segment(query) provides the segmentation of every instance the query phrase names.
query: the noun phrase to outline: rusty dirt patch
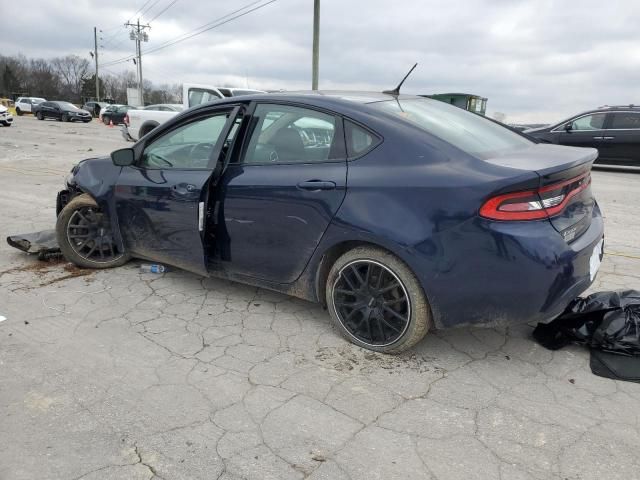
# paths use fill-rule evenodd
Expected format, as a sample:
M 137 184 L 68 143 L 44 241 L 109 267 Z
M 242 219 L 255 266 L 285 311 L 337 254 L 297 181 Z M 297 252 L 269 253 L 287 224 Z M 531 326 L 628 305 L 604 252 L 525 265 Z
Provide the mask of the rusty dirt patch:
M 0 272 L 0 277 L 6 275 L 24 273 L 31 273 L 39 283 L 35 283 L 31 285 L 26 285 L 20 288 L 29 290 L 34 288 L 46 286 L 77 277 L 93 275 L 96 270 L 88 269 L 84 269 L 66 261 L 62 258 L 58 257 L 42 261 L 38 261 L 24 265 L 11 268 Z M 57 276 L 53 278 L 47 278 L 51 275 L 58 273 L 65 273 L 61 276 Z M 94 279 L 87 279 L 88 282 Z M 62 271 L 59 269 L 62 265 Z

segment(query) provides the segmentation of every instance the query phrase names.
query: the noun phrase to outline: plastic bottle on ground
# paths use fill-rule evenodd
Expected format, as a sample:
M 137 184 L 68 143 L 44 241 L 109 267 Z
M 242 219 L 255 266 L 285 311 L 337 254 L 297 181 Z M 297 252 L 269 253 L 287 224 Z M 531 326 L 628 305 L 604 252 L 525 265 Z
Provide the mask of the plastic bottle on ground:
M 140 266 L 140 272 L 143 273 L 163 273 L 167 271 L 167 269 L 164 265 L 158 264 L 144 264 Z

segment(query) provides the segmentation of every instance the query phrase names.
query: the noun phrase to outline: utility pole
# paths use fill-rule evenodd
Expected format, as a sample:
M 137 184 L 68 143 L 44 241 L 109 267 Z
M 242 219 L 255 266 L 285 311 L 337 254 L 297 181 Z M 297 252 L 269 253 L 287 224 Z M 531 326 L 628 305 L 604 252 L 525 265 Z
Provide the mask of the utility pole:
M 97 29 L 98 28 L 94 27 L 94 48 L 95 70 L 95 83 L 96 97 L 96 101 L 100 100 L 99 82 L 98 63 L 98 54 L 97 33 Z
M 142 64 L 141 63 L 141 42 L 148 42 L 148 35 L 144 30 L 148 28 L 151 29 L 150 25 L 140 25 L 140 19 L 138 18 L 136 25 L 128 22 L 124 25 L 132 28 L 130 32 L 130 39 L 136 41 L 136 59 L 138 82 L 139 103 L 144 107 L 143 89 Z
M 319 39 L 320 17 L 320 0 L 314 0 L 314 9 L 313 30 L 312 75 L 312 90 L 318 90 L 319 61 Z

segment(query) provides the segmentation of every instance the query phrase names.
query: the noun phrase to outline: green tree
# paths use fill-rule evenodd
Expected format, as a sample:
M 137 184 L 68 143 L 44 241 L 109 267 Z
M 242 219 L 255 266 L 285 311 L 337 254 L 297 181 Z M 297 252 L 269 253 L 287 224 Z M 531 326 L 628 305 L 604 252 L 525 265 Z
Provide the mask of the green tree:
M 81 93 L 83 100 L 91 100 L 89 99 L 101 100 L 95 98 L 95 73 L 93 75 L 83 78 L 82 82 Z M 99 85 L 100 95 L 102 99 L 106 96 L 106 92 L 105 83 L 101 76 L 99 79 Z

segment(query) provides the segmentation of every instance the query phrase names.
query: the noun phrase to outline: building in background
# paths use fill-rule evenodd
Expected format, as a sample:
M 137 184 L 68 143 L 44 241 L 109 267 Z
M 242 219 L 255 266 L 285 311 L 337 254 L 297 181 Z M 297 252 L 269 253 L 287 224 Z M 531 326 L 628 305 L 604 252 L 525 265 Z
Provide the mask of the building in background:
M 486 113 L 487 98 L 472 94 L 458 93 L 443 93 L 445 94 L 422 95 L 420 96 L 431 98 L 454 105 L 458 107 L 484 116 Z

